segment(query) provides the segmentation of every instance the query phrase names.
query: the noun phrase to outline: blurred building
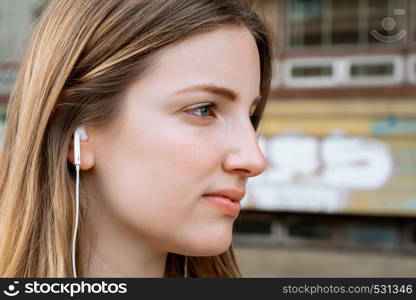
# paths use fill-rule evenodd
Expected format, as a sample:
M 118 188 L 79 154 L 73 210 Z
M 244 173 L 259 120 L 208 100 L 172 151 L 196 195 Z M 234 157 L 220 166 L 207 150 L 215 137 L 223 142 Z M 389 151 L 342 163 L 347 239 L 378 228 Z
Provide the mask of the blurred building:
M 35 23 L 43 8 L 45 1 L 43 0 L 0 0 L 0 99 L 2 103 L 7 102 L 8 96 L 11 90 L 16 75 L 19 62 L 25 50 L 26 44 Z
M 6 110 L 9 96 L 18 71 L 19 64 L 25 50 L 26 45 L 34 25 L 37 19 L 41 13 L 46 3 L 46 0 L 0 0 L 0 136 L 2 135 Z
M 409 0 L 260 0 L 251 1 L 264 16 L 273 31 L 275 51 L 273 90 L 261 128 L 261 144 L 269 163 L 267 171 L 249 182 L 247 195 L 243 202 L 245 208 L 235 226 L 237 245 L 253 246 L 266 245 L 274 249 L 294 249 L 305 251 L 327 249 L 318 265 L 325 266 L 325 259 L 336 252 L 357 253 L 346 259 L 344 265 L 334 266 L 332 271 L 321 274 L 353 275 L 352 271 L 338 271 L 355 264 L 356 272 L 361 275 L 359 263 L 365 253 L 382 253 L 390 257 L 399 257 L 416 254 L 416 2 Z M 416 274 L 416 264 L 412 265 L 414 271 L 390 268 L 381 264 L 380 269 L 372 268 L 366 275 L 390 276 Z M 278 268 L 275 273 L 264 267 L 268 271 L 254 270 L 260 274 L 301 275 L 312 276 L 311 272 L 280 273 Z

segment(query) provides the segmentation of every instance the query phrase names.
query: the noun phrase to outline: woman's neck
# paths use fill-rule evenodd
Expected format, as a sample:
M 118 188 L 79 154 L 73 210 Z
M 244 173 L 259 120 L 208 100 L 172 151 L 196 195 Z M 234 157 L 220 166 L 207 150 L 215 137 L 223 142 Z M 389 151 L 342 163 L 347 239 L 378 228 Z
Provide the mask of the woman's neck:
M 88 199 L 88 209 L 79 233 L 78 266 L 81 266 L 79 277 L 164 277 L 165 268 L 167 253 L 157 250 L 153 247 L 142 237 L 136 232 L 121 224 L 106 214 L 101 205 L 97 205 L 96 199 Z

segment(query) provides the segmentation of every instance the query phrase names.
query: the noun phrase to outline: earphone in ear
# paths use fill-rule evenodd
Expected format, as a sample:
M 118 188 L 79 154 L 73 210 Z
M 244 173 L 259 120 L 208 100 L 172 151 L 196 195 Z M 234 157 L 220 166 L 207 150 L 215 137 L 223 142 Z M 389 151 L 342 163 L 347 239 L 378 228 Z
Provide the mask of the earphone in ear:
M 80 146 L 80 141 L 87 141 L 88 137 L 84 125 L 80 125 L 74 132 L 74 162 L 76 169 L 76 200 L 75 217 L 73 234 L 72 245 L 72 260 L 73 274 L 74 278 L 77 278 L 76 265 L 76 239 L 78 226 L 79 212 L 79 175 L 81 159 Z
M 88 139 L 87 133 L 86 133 L 84 125 L 81 125 L 75 130 L 74 135 L 74 164 L 77 165 L 75 166 L 80 165 L 81 161 L 80 146 L 80 141 L 87 141 Z

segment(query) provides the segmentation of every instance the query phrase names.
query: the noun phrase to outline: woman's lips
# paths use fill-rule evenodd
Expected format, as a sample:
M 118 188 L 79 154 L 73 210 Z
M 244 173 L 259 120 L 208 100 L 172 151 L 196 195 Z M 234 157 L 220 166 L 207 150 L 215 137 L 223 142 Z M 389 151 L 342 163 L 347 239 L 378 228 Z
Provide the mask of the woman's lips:
M 231 199 L 224 197 L 220 196 L 208 195 L 203 195 L 202 197 L 222 212 L 227 215 L 232 216 L 236 216 L 239 214 L 241 206 L 239 201 L 232 201 Z

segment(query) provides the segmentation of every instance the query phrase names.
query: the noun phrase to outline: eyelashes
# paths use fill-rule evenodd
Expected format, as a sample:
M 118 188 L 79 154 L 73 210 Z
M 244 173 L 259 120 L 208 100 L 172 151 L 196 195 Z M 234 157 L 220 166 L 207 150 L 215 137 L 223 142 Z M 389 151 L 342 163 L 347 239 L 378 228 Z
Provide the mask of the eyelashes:
M 219 108 L 217 104 L 213 103 L 210 103 L 202 105 L 192 108 L 186 111 L 188 112 L 195 116 L 205 120 L 216 118 L 218 114 Z M 255 111 L 254 108 L 249 116 L 251 121 L 255 117 L 254 114 Z M 194 111 L 199 112 L 198 114 L 193 113 L 191 112 L 196 112 Z
M 203 119 L 207 119 L 216 118 L 217 116 L 218 109 L 218 105 L 214 103 L 211 103 L 203 105 L 187 110 L 187 112 L 193 112 L 198 111 L 203 113 L 198 114 L 190 113 L 193 115 L 199 117 Z M 208 112 L 209 114 L 211 111 L 211 114 L 207 115 L 204 114 Z

